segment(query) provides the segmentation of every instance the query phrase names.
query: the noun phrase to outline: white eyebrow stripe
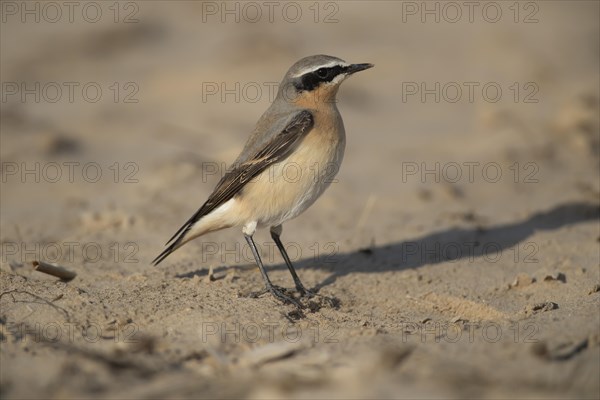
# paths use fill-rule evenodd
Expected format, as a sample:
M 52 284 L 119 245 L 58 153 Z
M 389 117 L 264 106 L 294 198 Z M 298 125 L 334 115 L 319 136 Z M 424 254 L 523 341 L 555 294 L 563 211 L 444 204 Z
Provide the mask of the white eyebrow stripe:
M 302 70 L 293 76 L 293 78 L 296 78 L 303 75 L 308 73 L 313 72 L 321 68 L 327 68 L 335 66 L 348 67 L 350 64 L 343 62 L 335 61 L 331 61 L 331 62 L 324 64 L 316 66 L 308 67 Z

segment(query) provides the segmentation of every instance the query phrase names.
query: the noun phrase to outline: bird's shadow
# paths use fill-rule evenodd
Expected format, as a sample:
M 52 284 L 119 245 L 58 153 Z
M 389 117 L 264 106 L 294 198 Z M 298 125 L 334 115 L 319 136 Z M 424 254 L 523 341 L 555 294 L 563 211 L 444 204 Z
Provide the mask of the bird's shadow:
M 464 259 L 482 259 L 486 262 L 496 262 L 508 250 L 518 245 L 518 260 L 525 262 L 534 262 L 540 246 L 533 241 L 526 241 L 538 230 L 552 230 L 590 220 L 600 220 L 600 205 L 579 202 L 559 205 L 548 211 L 536 213 L 525 220 L 493 227 L 451 228 L 414 239 L 350 252 L 303 259 L 294 263 L 299 271 L 310 268 L 331 271 L 330 275 L 312 289 L 317 292 L 322 288 L 332 284 L 340 277 L 354 273 L 376 273 L 418 268 L 422 266 Z M 207 274 L 206 270 L 201 269 L 176 276 L 180 278 L 188 278 L 198 275 L 202 276 Z M 281 263 L 273 266 L 266 266 L 270 270 L 288 269 L 285 264 Z M 214 272 L 220 272 L 227 267 L 218 267 Z M 507 256 L 516 257 L 515 249 Z

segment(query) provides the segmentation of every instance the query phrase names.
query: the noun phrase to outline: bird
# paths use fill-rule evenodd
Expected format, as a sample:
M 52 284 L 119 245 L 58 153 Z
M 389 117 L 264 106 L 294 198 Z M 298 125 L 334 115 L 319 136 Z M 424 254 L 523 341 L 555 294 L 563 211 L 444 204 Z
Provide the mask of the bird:
M 305 287 L 298 276 L 281 240 L 283 223 L 298 216 L 315 202 L 330 184 L 337 173 L 343 159 L 346 142 L 344 123 L 337 107 L 336 96 L 341 83 L 350 75 L 374 67 L 369 63 L 350 64 L 339 58 L 326 55 L 313 55 L 301 59 L 291 66 L 280 83 L 275 99 L 259 119 L 238 157 L 220 180 L 206 201 L 177 231 L 165 245 L 165 249 L 151 262 L 156 266 L 173 252 L 191 240 L 211 232 L 236 226 L 240 227 L 264 281 L 265 288 L 261 293 L 270 293 L 281 302 L 303 307 L 295 298 L 286 294 L 284 289 L 274 285 L 267 274 L 253 238 L 255 231 L 260 228 L 269 228 L 271 236 L 282 256 L 294 281 L 295 287 L 302 298 L 315 295 Z M 290 165 L 294 170 L 294 178 L 290 179 Z

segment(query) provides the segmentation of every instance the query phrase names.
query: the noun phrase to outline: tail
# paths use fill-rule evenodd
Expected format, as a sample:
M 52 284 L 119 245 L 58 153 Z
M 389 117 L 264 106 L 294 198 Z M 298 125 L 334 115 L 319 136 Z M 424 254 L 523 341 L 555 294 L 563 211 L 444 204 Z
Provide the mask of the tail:
M 195 213 L 171 238 L 167 243 L 168 247 L 164 250 L 152 261 L 152 265 L 156 266 L 172 253 L 184 244 L 193 239 L 204 234 L 232 226 L 231 220 L 226 215 L 233 200 L 230 200 L 216 208 L 208 202 Z
M 205 214 L 205 206 L 203 206 L 187 221 L 178 230 L 167 242 L 168 247 L 159 254 L 151 263 L 152 265 L 156 266 L 160 263 L 167 257 L 176 250 L 189 240 L 192 238 L 185 240 L 186 236 L 190 230 Z
M 170 245 L 157 256 L 151 263 L 153 266 L 157 266 L 160 263 L 168 256 L 178 248 L 179 243 L 175 242 Z
M 183 240 L 186 234 L 193 224 L 186 223 L 167 243 L 173 242 L 169 246 L 161 252 L 151 263 L 153 266 L 157 266 L 160 263 L 167 257 L 185 243 Z

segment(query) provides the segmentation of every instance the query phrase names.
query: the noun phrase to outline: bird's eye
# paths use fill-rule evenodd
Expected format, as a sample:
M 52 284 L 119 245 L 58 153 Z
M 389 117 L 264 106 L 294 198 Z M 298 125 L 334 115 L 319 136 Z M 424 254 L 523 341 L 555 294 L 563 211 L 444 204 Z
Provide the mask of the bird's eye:
M 321 68 L 317 70 L 316 73 L 319 78 L 323 78 L 323 79 L 327 77 L 328 75 L 328 70 L 325 68 Z

